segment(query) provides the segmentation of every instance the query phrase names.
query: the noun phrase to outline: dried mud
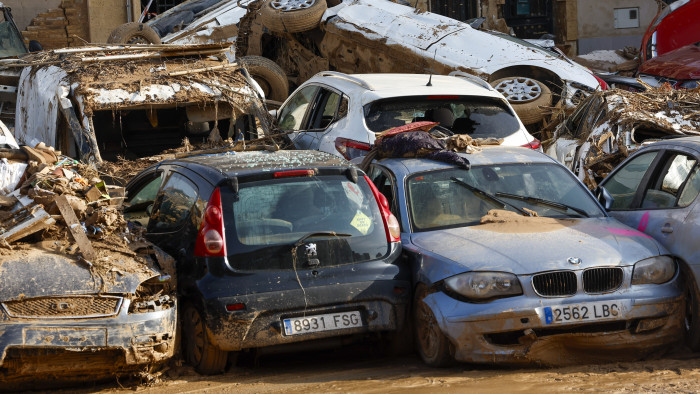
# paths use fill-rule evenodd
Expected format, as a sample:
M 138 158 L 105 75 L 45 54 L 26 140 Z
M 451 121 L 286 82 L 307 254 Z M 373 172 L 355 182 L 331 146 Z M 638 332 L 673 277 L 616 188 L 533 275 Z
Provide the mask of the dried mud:
M 535 233 L 550 232 L 571 226 L 577 223 L 577 219 L 563 219 L 533 216 L 524 216 L 516 212 L 493 209 L 481 218 L 480 225 L 474 227 L 475 229 L 503 233 Z

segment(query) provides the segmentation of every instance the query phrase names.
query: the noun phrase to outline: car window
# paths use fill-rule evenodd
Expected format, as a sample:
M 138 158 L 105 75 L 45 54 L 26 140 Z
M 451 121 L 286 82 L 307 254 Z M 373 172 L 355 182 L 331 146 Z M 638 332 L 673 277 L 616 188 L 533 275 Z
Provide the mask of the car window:
M 138 223 L 145 227 L 148 225 L 151 209 L 155 200 L 158 191 L 161 185 L 163 177 L 163 171 L 151 173 L 148 179 L 143 180 L 140 184 L 129 190 L 129 196 L 125 203 L 124 216 L 126 220 Z
M 280 111 L 278 118 L 278 127 L 282 130 L 299 130 L 307 128 L 303 123 L 307 110 L 314 99 L 319 89 L 319 86 L 306 86 L 293 95 L 286 104 Z
M 225 217 L 228 234 L 227 238 L 229 254 L 239 254 L 238 258 L 228 258 L 237 269 L 247 270 L 268 269 L 292 269 L 296 254 L 298 268 L 308 267 L 305 246 L 293 246 L 300 241 L 305 244 L 313 243 L 320 265 L 330 266 L 354 263 L 380 258 L 388 253 L 388 242 L 386 238 L 383 221 L 376 201 L 367 181 L 361 176 L 356 184 L 343 175 L 326 175 L 313 177 L 274 179 L 239 183 L 239 193 L 235 198 L 227 193 L 224 197 L 224 203 L 232 207 L 232 214 Z
M 336 92 L 325 89 L 321 89 L 320 93 L 318 96 L 318 103 L 313 115 L 310 124 L 310 129 L 324 129 L 330 125 L 332 121 L 340 119 L 346 115 L 348 106 L 347 97 Z
M 693 172 L 697 173 L 696 167 L 697 161 L 693 158 L 683 154 L 673 154 L 663 163 L 661 172 L 659 175 L 645 192 L 642 201 L 642 208 L 670 208 L 678 206 L 687 206 L 695 197 L 698 193 L 694 185 L 698 181 L 688 182 L 690 176 Z M 687 190 L 684 196 L 680 192 Z M 683 197 L 682 202 L 678 197 Z
M 613 210 L 628 209 L 632 208 L 632 204 L 638 188 L 643 178 L 657 154 L 657 150 L 639 155 L 627 163 L 621 168 L 607 179 L 604 186 L 614 199 L 611 209 Z
M 195 184 L 181 174 L 176 173 L 172 173 L 165 182 L 161 192 L 158 197 L 157 205 L 151 217 L 151 221 L 153 230 L 160 232 L 177 229 L 187 220 L 194 204 L 197 200 L 198 190 Z
M 373 164 L 370 168 L 368 176 L 380 193 L 381 193 L 387 198 L 391 212 L 398 219 L 399 217 L 398 210 L 391 176 L 387 170 Z
M 605 215 L 592 197 L 580 183 L 567 169 L 555 164 L 503 164 L 475 166 L 468 171 L 461 169 L 438 170 L 416 174 L 408 179 L 406 188 L 409 210 L 414 230 L 421 231 L 442 228 L 476 225 L 480 223 L 480 219 L 492 209 L 504 209 L 502 204 L 495 201 L 492 197 L 504 202 L 508 210 L 527 208 L 540 216 L 553 217 L 591 217 Z M 487 197 L 482 192 L 493 196 Z
M 368 128 L 376 133 L 395 127 L 418 121 L 433 121 L 457 134 L 467 134 L 474 138 L 484 138 L 488 137 L 503 138 L 508 136 L 519 130 L 520 125 L 514 113 L 500 100 L 481 97 L 455 96 L 451 99 L 444 96 L 421 96 L 419 97 L 406 97 L 378 100 L 365 106 L 365 120 Z

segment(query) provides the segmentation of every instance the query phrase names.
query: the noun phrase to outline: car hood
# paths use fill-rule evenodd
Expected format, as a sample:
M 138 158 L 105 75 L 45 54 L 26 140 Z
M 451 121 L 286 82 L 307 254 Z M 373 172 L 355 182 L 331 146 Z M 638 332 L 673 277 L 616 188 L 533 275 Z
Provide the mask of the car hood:
M 474 29 L 467 24 L 451 18 L 428 12 L 416 13 L 414 8 L 387 1 L 355 0 L 346 1 L 335 7 L 329 8 L 324 17 L 326 21 L 341 30 L 363 35 L 369 39 L 384 42 L 388 46 L 396 45 L 405 47 L 422 57 L 428 57 L 455 69 L 470 69 L 477 74 L 490 74 L 507 66 L 520 65 L 531 65 L 545 68 L 555 73 L 562 79 L 580 83 L 594 89 L 598 87 L 598 82 L 586 68 L 532 44 L 526 45 L 514 38 L 508 39 L 500 35 Z
M 41 250 L 31 250 L 25 252 L 15 251 L 10 255 L 0 257 L 0 301 L 7 301 L 27 298 L 62 295 L 122 294 L 135 292 L 140 283 L 159 274 L 156 270 L 125 256 L 121 259 L 112 255 L 108 264 L 99 265 L 88 263 L 66 255 L 48 252 Z
M 667 53 L 646 61 L 639 66 L 638 74 L 645 74 L 681 80 L 700 79 L 700 42 L 698 42 Z
M 567 269 L 582 269 L 598 266 L 624 266 L 665 252 L 652 238 L 623 224 L 615 219 L 607 218 L 570 219 L 532 218 L 532 222 L 516 225 L 512 223 L 495 223 L 411 234 L 411 241 L 414 246 L 447 264 L 438 271 L 441 277 L 432 280 L 439 280 L 462 272 L 474 270 L 511 272 L 517 274 L 530 274 L 543 271 Z M 581 259 L 580 265 L 573 265 L 567 261 L 572 257 Z

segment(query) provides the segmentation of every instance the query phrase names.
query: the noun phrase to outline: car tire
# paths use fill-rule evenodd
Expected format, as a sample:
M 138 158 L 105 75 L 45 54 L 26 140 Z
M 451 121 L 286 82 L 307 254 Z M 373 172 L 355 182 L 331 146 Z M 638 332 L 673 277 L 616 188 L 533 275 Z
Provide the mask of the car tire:
M 260 86 L 265 94 L 265 98 L 271 100 L 279 102 L 283 102 L 289 94 L 289 83 L 286 74 L 282 68 L 273 61 L 264 57 L 258 56 L 245 56 L 240 58 L 240 62 L 245 66 L 251 76 Z
M 327 7 L 326 0 L 267 0 L 260 9 L 260 13 L 262 24 L 272 32 L 281 33 L 296 33 L 310 30 L 315 28 L 319 25 L 321 18 Z
M 531 78 L 515 76 L 495 80 L 490 83 L 496 90 L 503 94 L 509 102 L 524 125 L 530 125 L 541 121 L 544 117 L 546 110 L 539 107 L 544 107 L 551 106 L 552 102 L 552 97 L 551 90 L 543 83 Z
M 115 28 L 111 33 L 107 40 L 107 43 L 118 44 L 161 44 L 161 39 L 156 31 L 146 24 L 135 22 L 129 22 Z
M 410 317 L 410 308 L 407 308 L 407 313 L 404 314 L 404 320 L 400 329 L 388 333 L 386 340 L 382 344 L 384 354 L 391 357 L 411 355 L 414 351 L 414 340 L 413 329 Z
M 203 318 L 197 309 L 191 304 L 187 304 L 183 310 L 182 319 L 183 347 L 185 359 L 199 374 L 208 375 L 222 373 L 225 369 L 228 356 L 227 352 L 221 350 L 211 343 L 208 335 L 206 326 Z
M 691 272 L 688 270 L 682 270 L 686 279 L 686 294 L 684 320 L 685 342 L 688 347 L 695 352 L 700 351 L 700 307 L 698 303 L 700 299 L 696 285 Z
M 413 303 L 414 307 L 413 313 L 415 332 L 416 349 L 423 360 L 427 365 L 434 367 L 446 367 L 454 363 L 454 358 L 452 354 L 451 344 L 447 338 L 442 332 L 431 309 L 423 300 L 428 294 L 427 288 L 423 285 L 419 285 L 416 289 Z

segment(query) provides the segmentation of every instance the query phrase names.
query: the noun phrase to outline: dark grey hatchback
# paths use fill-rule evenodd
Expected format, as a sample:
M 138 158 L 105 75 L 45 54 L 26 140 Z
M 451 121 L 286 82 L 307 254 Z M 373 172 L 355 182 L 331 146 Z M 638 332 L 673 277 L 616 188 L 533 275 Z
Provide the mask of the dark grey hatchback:
M 201 373 L 209 374 L 224 371 L 228 352 L 314 340 L 308 344 L 325 344 L 340 337 L 361 337 L 375 332 L 388 341 L 402 341 L 397 332 L 406 332 L 406 317 L 410 294 L 410 273 L 398 263 L 401 252 L 398 223 L 389 210 L 387 201 L 361 171 L 346 161 L 325 153 L 313 151 L 259 151 L 196 156 L 165 161 L 142 172 L 127 185 L 128 197 L 127 220 L 147 227 L 146 237 L 176 257 L 185 359 Z

